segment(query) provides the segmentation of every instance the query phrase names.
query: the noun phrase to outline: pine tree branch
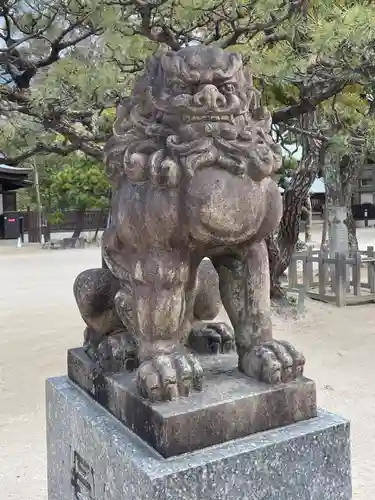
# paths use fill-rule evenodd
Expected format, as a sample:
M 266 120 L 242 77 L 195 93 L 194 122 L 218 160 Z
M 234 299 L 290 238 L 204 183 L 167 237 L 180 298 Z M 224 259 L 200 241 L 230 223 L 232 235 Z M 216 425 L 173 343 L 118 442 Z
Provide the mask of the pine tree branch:
M 319 104 L 331 98 L 342 91 L 347 84 L 352 83 L 346 79 L 339 79 L 333 83 L 324 91 L 310 97 L 303 97 L 298 104 L 291 105 L 274 111 L 272 114 L 273 122 L 274 124 L 285 123 L 300 116 L 301 115 L 315 110 Z
M 35 146 L 34 147 L 24 151 L 16 156 L 8 157 L 1 156 L 1 164 L 9 166 L 20 166 L 24 162 L 30 158 L 38 154 L 49 154 L 54 153 L 63 156 L 65 156 L 77 150 L 77 147 L 72 145 L 67 146 L 53 145 L 49 145 L 40 143 Z
M 57 145 L 53 145 L 53 151 L 47 149 L 52 146 L 38 144 L 36 147 L 25 152 L 21 153 L 19 157 L 10 159 L 12 163 L 24 160 L 40 151 L 55 152 L 61 154 L 67 154 L 72 151 L 80 150 L 93 157 L 99 160 L 102 160 L 102 146 L 100 145 L 110 138 L 110 132 L 106 133 L 94 134 L 77 130 L 76 123 L 82 124 L 91 119 L 98 110 L 74 110 L 60 106 L 53 106 L 49 109 L 38 109 L 26 94 L 18 91 L 13 92 L 8 88 L 4 86 L 0 88 L 0 112 L 4 113 L 15 112 L 31 117 L 45 129 L 55 132 L 64 136 L 70 143 L 66 153 L 64 147 Z M 15 105 L 12 110 L 6 105 L 2 107 L 1 101 L 5 94 L 6 96 L 5 103 L 10 102 Z
M 39 69 L 47 67 L 59 60 L 62 52 L 67 49 L 76 46 L 83 41 L 95 35 L 99 35 L 104 32 L 101 27 L 93 25 L 90 19 L 90 12 L 84 12 L 73 21 L 67 21 L 71 15 L 68 8 L 62 3 L 59 8 L 49 15 L 42 13 L 38 16 L 46 21 L 41 29 L 35 27 L 36 22 L 26 29 L 18 20 L 15 14 L 11 12 L 8 3 L 0 8 L 0 17 L 3 18 L 5 26 L 2 30 L 6 32 L 1 35 L 7 46 L 0 48 L 0 64 L 4 65 L 6 71 L 10 76 L 19 89 L 29 89 L 31 81 Z M 21 52 L 18 48 L 22 45 L 33 40 L 40 40 L 49 45 L 49 54 L 36 60 L 30 58 L 28 52 Z M 60 33 L 51 40 L 45 35 L 52 25 L 58 25 L 57 19 L 60 17 L 64 18 L 64 23 L 65 27 L 60 30 Z M 13 38 L 12 33 L 12 27 L 26 36 Z M 33 6 L 31 13 L 35 12 L 36 8 Z
M 268 33 L 284 23 L 294 15 L 302 8 L 303 0 L 283 0 L 278 8 L 275 9 L 276 12 L 281 11 L 288 6 L 286 13 L 278 17 L 273 13 L 270 14 L 270 21 L 263 23 L 250 23 L 246 26 L 240 26 L 239 22 L 242 18 L 241 14 L 237 11 L 237 19 L 232 19 L 230 24 L 232 29 L 232 33 L 224 38 L 219 42 L 219 46 L 224 49 L 236 44 L 237 44 L 240 38 L 246 36 L 246 40 L 253 39 L 258 33 Z M 270 34 L 265 36 L 265 41 L 270 38 Z

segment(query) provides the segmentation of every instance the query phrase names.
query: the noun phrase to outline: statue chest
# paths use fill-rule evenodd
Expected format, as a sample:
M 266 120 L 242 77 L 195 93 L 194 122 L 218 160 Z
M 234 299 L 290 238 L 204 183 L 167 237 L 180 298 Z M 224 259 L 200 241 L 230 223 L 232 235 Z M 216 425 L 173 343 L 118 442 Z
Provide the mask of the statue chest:
M 208 168 L 197 171 L 189 184 L 186 195 L 186 207 L 189 223 L 190 233 L 195 239 L 212 244 L 236 244 L 245 241 L 253 236 L 257 231 L 266 211 L 265 194 L 265 184 L 252 181 L 251 179 L 235 176 L 226 171 L 213 168 Z
M 125 242 L 136 248 L 161 247 L 184 244 L 189 240 L 194 246 L 194 241 L 212 246 L 219 245 L 235 245 L 247 241 L 255 235 L 266 213 L 266 203 L 265 188 L 267 181 L 255 182 L 250 179 L 235 176 L 221 169 L 208 168 L 197 171 L 187 185 L 181 185 L 176 189 L 167 189 L 154 186 L 150 182 L 140 183 L 124 182 L 117 192 L 114 202 L 114 220 L 119 237 Z

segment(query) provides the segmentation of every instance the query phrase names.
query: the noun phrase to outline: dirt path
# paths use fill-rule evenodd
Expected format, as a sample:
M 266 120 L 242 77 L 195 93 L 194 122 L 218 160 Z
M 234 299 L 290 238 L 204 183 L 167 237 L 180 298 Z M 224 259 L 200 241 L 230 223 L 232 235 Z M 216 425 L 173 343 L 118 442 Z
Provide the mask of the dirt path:
M 80 271 L 101 264 L 98 249 L 56 251 L 0 249 L 0 333 L 0 500 L 47 500 L 46 488 L 44 382 L 47 377 L 65 374 L 65 358 L 67 348 L 80 344 L 83 328 L 71 291 L 73 280 Z M 317 381 L 319 405 L 337 412 L 352 420 L 354 500 L 367 500 L 375 497 L 375 481 L 373 477 L 373 465 L 375 461 L 375 396 L 371 382 L 373 378 L 373 359 L 375 351 L 375 306 L 371 305 L 340 309 L 308 301 L 308 310 L 305 317 L 296 322 L 275 318 L 275 335 L 290 340 L 305 353 L 307 360 L 306 374 Z

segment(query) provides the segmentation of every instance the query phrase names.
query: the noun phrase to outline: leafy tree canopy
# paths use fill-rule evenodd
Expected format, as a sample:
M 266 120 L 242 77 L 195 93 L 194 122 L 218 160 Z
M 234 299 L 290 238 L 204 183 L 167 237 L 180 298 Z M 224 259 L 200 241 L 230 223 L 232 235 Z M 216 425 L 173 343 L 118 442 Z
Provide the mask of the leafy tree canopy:
M 66 209 L 75 209 L 80 211 L 84 211 L 90 208 L 95 208 L 102 209 L 108 207 L 108 199 L 109 185 L 102 168 L 101 165 L 96 162 L 83 157 L 78 159 L 76 154 L 75 157 L 71 163 L 63 165 L 62 168 L 54 172 L 49 178 L 49 189 L 52 202 L 52 205 L 61 210 Z
M 371 1 L 327 0 L 188 0 L 32 0 L 2 0 L 0 8 L 0 111 L 3 118 L 0 148 L 8 155 L 4 162 L 12 166 L 34 155 L 55 153 L 66 155 L 77 150 L 99 160 L 103 143 L 109 136 L 116 103 L 128 93 L 135 74 L 143 68 L 145 58 L 157 49 L 170 47 L 173 51 L 189 43 L 217 44 L 224 48 L 240 51 L 253 71 L 259 86 L 263 89 L 264 103 L 271 108 L 275 125 L 280 134 L 286 129 L 298 139 L 300 132 L 295 122 L 299 116 L 318 107 L 323 115 L 318 129 L 309 133 L 325 135 L 333 120 L 339 118 L 340 126 L 334 129 L 344 147 L 348 147 L 348 136 L 374 130 L 369 112 L 368 96 L 372 94 L 375 63 L 375 7 Z

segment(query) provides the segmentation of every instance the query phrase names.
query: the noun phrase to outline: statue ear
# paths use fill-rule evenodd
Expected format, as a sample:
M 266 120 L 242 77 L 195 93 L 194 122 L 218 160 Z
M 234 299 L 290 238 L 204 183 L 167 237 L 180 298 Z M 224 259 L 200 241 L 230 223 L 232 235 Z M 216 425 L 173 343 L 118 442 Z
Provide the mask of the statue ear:
M 176 54 L 176 52 L 170 51 L 161 54 L 159 59 L 160 63 L 159 63 L 161 68 L 166 72 L 168 73 L 173 72 L 176 70 L 180 71 L 182 61 L 181 57 Z
M 233 72 L 235 73 L 241 70 L 243 63 L 241 54 L 234 52 L 235 53 L 230 53 L 229 56 L 230 65 Z
M 158 74 L 160 71 L 162 61 L 165 56 L 165 52 L 160 51 L 150 57 L 147 61 L 145 65 L 145 69 L 141 77 L 141 79 L 148 83 L 144 86 L 147 86 L 153 79 L 157 78 Z
M 243 70 L 244 77 L 246 82 L 249 87 L 253 87 L 253 79 L 252 74 L 249 68 L 245 67 Z
M 264 107 L 258 107 L 253 110 L 252 111 L 252 116 L 255 121 L 256 121 L 257 125 L 263 129 L 268 132 L 271 130 L 272 120 L 272 116 L 270 112 Z
M 260 106 L 261 91 L 257 89 L 253 86 L 253 76 L 249 68 L 244 67 L 243 72 L 243 76 L 245 84 L 244 84 L 249 102 L 249 109 L 251 113 Z
M 122 135 L 124 122 L 128 120 L 129 115 L 130 101 L 130 97 L 124 97 L 120 102 L 117 107 L 116 114 L 116 118 L 113 127 L 113 131 L 114 135 Z

